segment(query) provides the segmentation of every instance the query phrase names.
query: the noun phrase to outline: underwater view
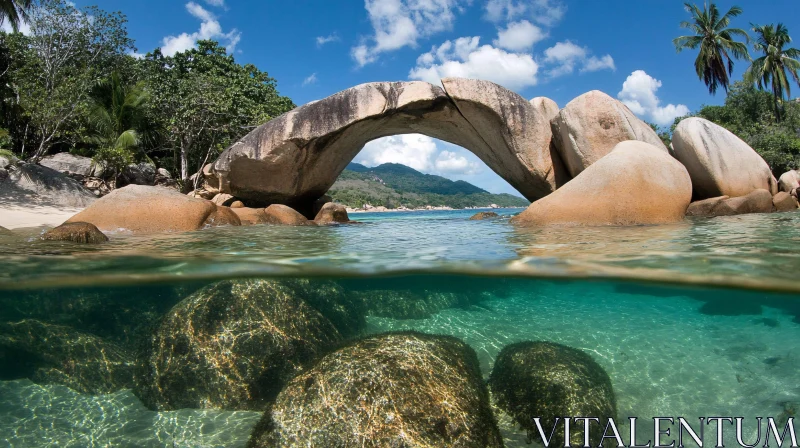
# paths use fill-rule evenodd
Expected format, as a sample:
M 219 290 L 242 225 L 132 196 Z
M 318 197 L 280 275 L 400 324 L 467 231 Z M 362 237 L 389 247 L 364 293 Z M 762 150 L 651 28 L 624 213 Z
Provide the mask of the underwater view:
M 519 423 L 513 401 L 531 387 L 519 375 L 548 376 L 551 366 L 567 366 L 576 379 L 578 400 L 558 411 L 614 418 L 627 441 L 630 416 L 639 417 L 641 444 L 652 438 L 652 417 L 744 417 L 744 441 L 757 440 L 756 417 L 773 417 L 781 429 L 800 405 L 800 290 L 794 280 L 800 265 L 800 213 L 686 219 L 675 225 L 619 227 L 529 229 L 507 225 L 518 209 L 501 209 L 497 220 L 470 221 L 473 210 L 353 214 L 359 225 L 316 227 L 257 226 L 245 228 L 215 228 L 167 236 L 119 233 L 107 244 L 96 246 L 40 240 L 38 229 L 19 229 L 0 235 L 0 439 L 2 446 L 133 447 L 351 446 L 359 436 L 376 446 L 527 446 L 537 429 Z M 716 432 L 709 426 L 704 438 L 712 444 Z M 401 429 L 406 441 L 392 440 Z

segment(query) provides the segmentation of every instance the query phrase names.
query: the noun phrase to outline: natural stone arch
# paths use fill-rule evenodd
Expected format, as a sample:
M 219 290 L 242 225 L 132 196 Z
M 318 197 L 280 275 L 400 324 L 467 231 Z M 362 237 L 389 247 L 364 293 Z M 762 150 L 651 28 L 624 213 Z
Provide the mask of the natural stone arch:
M 220 190 L 255 204 L 279 203 L 288 204 L 306 204 L 324 195 L 347 165 L 369 141 L 391 135 L 419 133 L 458 145 L 472 152 L 531 201 L 544 197 L 566 181 L 565 171 L 551 142 L 550 107 L 535 106 L 517 94 L 491 82 L 450 78 L 442 80 L 443 88 L 424 82 L 389 82 L 363 84 L 300 107 L 264 124 L 224 151 L 213 164 L 212 172 L 219 182 Z

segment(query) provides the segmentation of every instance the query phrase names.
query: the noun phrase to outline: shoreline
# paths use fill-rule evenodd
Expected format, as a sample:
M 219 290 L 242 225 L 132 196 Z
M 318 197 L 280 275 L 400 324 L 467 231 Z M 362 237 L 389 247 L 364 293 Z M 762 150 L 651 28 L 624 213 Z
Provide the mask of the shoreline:
M 527 207 L 488 207 L 460 208 L 441 207 L 408 209 L 388 209 L 380 207 L 375 207 L 371 209 L 354 209 L 346 206 L 347 213 L 380 213 L 403 212 L 415 212 L 454 211 L 477 210 L 486 210 L 509 209 L 524 209 Z
M 29 204 L 24 207 L 20 206 L 16 206 L 0 205 L 0 226 L 10 230 L 24 228 L 33 228 L 46 226 L 53 227 L 60 225 L 73 216 L 80 212 L 83 208 L 69 208 L 46 205 L 39 205 Z

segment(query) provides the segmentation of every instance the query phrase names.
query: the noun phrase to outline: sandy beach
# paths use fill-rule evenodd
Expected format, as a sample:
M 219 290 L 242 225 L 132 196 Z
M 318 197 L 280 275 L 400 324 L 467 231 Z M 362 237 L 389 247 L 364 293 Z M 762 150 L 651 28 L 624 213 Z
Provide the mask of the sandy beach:
M 79 208 L 64 208 L 42 205 L 18 206 L 10 206 L 3 203 L 0 207 L 0 226 L 9 229 L 49 226 L 57 226 L 82 210 Z

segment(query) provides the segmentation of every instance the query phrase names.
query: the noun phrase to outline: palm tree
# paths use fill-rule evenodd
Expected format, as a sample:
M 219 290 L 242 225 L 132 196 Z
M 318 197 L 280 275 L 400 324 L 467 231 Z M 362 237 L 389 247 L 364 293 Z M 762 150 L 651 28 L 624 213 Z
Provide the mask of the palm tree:
M 742 13 L 742 9 L 736 6 L 732 7 L 727 13 L 721 16 L 713 1 L 710 5 L 705 4 L 702 12 L 697 5 L 685 3 L 686 10 L 692 15 L 692 22 L 684 21 L 679 26 L 694 31 L 694 35 L 678 37 L 672 41 L 679 53 L 683 50 L 701 48 L 695 63 L 697 75 L 707 86 L 711 94 L 715 94 L 719 85 L 727 91 L 734 65 L 733 59 L 750 59 L 746 43 L 734 41 L 734 36 L 741 36 L 749 43 L 749 37 L 744 30 L 736 28 L 728 28 L 731 19 L 738 16 Z
M 0 25 L 7 20 L 14 32 L 19 31 L 19 26 L 22 21 L 26 21 L 28 18 L 27 11 L 31 6 L 34 0 L 0 0 Z
M 141 144 L 141 136 L 138 130 L 144 127 L 145 104 L 149 97 L 142 82 L 131 86 L 124 84 L 119 74 L 115 71 L 108 79 L 100 82 L 93 93 L 93 102 L 90 112 L 90 126 L 94 132 L 92 141 L 99 146 L 94 159 L 114 170 L 115 175 L 133 160 L 133 150 Z
M 749 83 L 757 83 L 758 87 L 763 90 L 767 86 L 771 84 L 777 121 L 781 121 L 780 103 L 784 97 L 791 98 L 789 74 L 799 85 L 798 71 L 800 67 L 800 50 L 794 48 L 784 49 L 791 41 L 788 30 L 783 24 L 779 23 L 776 28 L 773 24 L 760 26 L 752 25 L 752 29 L 758 36 L 754 45 L 755 50 L 763 53 L 764 55 L 752 62 L 745 74 L 745 80 Z

